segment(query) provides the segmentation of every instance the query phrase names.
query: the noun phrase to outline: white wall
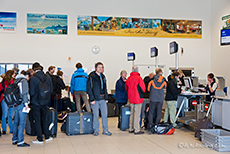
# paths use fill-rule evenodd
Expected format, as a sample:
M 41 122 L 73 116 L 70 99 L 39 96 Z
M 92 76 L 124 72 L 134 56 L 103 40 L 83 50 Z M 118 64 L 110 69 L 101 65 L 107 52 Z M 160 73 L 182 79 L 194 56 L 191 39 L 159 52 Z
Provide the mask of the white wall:
M 49 0 L 0 0 L 0 11 L 17 11 L 18 17 L 17 34 L 0 34 L 0 39 L 1 53 L 5 53 L 0 58 L 0 62 L 31 62 L 38 61 L 46 67 L 52 64 L 54 65 L 73 69 L 76 62 L 81 61 L 85 67 L 89 68 L 93 67 L 94 63 L 101 60 L 105 66 L 105 73 L 107 77 L 109 90 L 114 88 L 114 83 L 119 77 L 119 73 L 123 68 L 130 72 L 132 64 L 126 61 L 126 53 L 129 51 L 135 51 L 137 58 L 135 64 L 154 64 L 154 60 L 149 58 L 149 47 L 156 45 L 159 50 L 159 64 L 166 65 L 166 70 L 171 66 L 175 66 L 174 56 L 169 54 L 168 45 L 170 41 L 175 40 L 184 48 L 184 55 L 180 57 L 180 67 L 194 67 L 196 75 L 198 75 L 202 78 L 206 78 L 206 74 L 211 70 L 211 0 L 195 0 L 191 1 L 185 0 L 182 4 L 181 0 L 166 0 L 162 1 L 156 0 L 145 0 L 139 1 L 125 0 L 127 1 L 119 0 L 114 1 L 100 0 L 65 0 L 67 1 Z M 179 19 L 202 20 L 203 39 L 186 39 L 156 38 L 134 37 L 115 37 L 93 36 L 78 36 L 76 29 L 76 21 L 77 15 L 95 15 L 135 17 L 160 18 L 173 19 Z M 69 31 L 67 36 L 39 35 L 31 35 L 26 34 L 26 13 L 41 13 L 64 14 L 68 14 Z M 102 51 L 98 55 L 94 55 L 90 50 L 94 45 L 98 45 Z M 141 67 L 141 75 L 144 76 L 153 70 Z M 68 56 L 72 57 L 71 64 L 67 60 Z M 168 70 L 165 74 L 167 76 Z
M 222 21 L 222 17 L 230 14 L 230 1 L 228 0 L 224 0 L 218 1 L 212 0 L 212 28 L 211 51 L 211 71 L 213 71 L 214 72 L 216 76 L 225 76 L 226 78 L 226 85 L 230 85 L 230 73 L 229 69 L 230 63 L 230 46 L 220 46 L 220 30 L 221 30 L 223 26 L 225 26 L 224 22 Z

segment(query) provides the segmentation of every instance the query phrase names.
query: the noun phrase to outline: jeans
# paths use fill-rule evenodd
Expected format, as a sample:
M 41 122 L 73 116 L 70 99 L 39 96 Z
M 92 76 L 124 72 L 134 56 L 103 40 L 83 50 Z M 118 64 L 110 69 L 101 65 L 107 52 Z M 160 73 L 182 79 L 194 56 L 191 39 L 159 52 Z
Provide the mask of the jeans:
M 94 132 L 99 132 L 99 109 L 101 110 L 102 124 L 103 132 L 108 132 L 108 125 L 107 110 L 107 104 L 105 100 L 103 99 L 104 100 L 97 101 L 96 100 L 94 105 L 91 104 L 91 105 L 93 112 L 93 126 Z
M 1 103 L 2 109 L 2 128 L 4 132 L 5 130 L 5 133 L 7 129 L 6 120 L 8 115 L 8 125 L 11 133 L 12 131 L 13 133 L 13 126 L 12 122 L 13 112 L 13 108 L 9 108 L 4 100 L 4 98 Z
M 129 127 L 129 131 L 133 131 L 134 129 L 135 133 L 136 133 L 140 131 L 140 117 L 142 106 L 142 104 L 130 104 L 131 109 L 130 110 L 130 120 Z
M 74 91 L 76 105 L 77 111 L 81 111 L 81 107 L 80 96 L 81 96 L 85 104 L 87 111 L 87 112 L 91 112 L 91 110 L 89 102 L 87 98 L 87 93 L 84 91 Z
M 15 112 L 14 122 L 13 127 L 13 136 L 12 141 L 15 142 L 17 141 L 18 146 L 19 145 L 24 143 L 24 135 L 23 133 L 25 128 L 26 120 L 27 113 L 22 112 L 23 109 L 25 105 L 23 103 L 18 106 L 14 108 Z
M 151 102 L 150 100 L 150 104 L 149 107 L 150 105 L 149 110 L 149 117 L 148 115 L 149 124 L 147 125 L 152 125 L 153 123 L 153 118 L 155 109 L 157 109 L 157 115 L 155 123 L 156 124 L 160 123 L 161 117 L 162 108 L 163 102 Z
M 170 120 L 174 127 L 178 126 L 177 125 L 175 122 L 176 110 L 177 101 L 166 101 L 166 106 L 167 104 L 164 116 L 164 122 L 168 122 L 168 117 L 170 114 Z
M 45 139 L 48 139 L 50 134 L 48 126 L 49 125 L 48 118 L 48 107 L 46 106 L 40 106 L 34 105 L 32 106 L 34 121 L 35 119 L 35 126 L 37 134 L 37 137 L 38 141 L 43 141 L 42 130 L 44 131 Z M 43 130 L 42 128 L 43 125 Z

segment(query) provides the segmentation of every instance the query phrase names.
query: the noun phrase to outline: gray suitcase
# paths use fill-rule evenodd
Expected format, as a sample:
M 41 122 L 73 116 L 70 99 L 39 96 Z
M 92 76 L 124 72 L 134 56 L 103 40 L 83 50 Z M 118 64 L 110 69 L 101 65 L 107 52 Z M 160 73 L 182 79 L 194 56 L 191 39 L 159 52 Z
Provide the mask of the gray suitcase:
M 93 113 L 89 112 L 85 112 L 79 111 L 80 112 L 68 113 L 66 121 L 66 133 L 68 136 L 71 135 L 90 134 L 92 134 L 94 133 L 93 126 Z

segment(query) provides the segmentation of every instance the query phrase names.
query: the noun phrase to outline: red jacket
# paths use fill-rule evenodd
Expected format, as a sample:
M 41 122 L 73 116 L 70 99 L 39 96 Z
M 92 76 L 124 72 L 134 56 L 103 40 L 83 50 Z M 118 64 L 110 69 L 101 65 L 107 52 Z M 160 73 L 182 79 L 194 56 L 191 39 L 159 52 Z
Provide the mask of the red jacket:
M 140 76 L 140 74 L 136 72 L 132 72 L 126 82 L 126 90 L 128 93 L 128 98 L 130 103 L 133 104 L 141 104 L 143 101 L 143 95 L 146 89 L 145 84 L 143 80 Z
M 14 83 L 14 82 L 13 78 L 10 82 L 10 84 L 8 81 L 4 81 L 4 90 L 5 90 L 7 86 Z M 0 102 L 3 100 L 4 96 L 3 97 L 4 93 L 2 93 L 0 97 Z M 0 85 L 0 91 L 2 91 L 3 87 L 2 82 Z

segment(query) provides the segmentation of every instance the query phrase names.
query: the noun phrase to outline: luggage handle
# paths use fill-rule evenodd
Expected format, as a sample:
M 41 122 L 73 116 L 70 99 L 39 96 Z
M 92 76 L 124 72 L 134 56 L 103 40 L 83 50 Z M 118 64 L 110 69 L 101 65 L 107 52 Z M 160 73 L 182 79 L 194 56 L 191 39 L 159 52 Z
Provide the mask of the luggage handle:
M 215 98 L 212 96 L 211 102 L 207 112 L 206 115 L 207 118 L 209 114 L 214 100 Z

